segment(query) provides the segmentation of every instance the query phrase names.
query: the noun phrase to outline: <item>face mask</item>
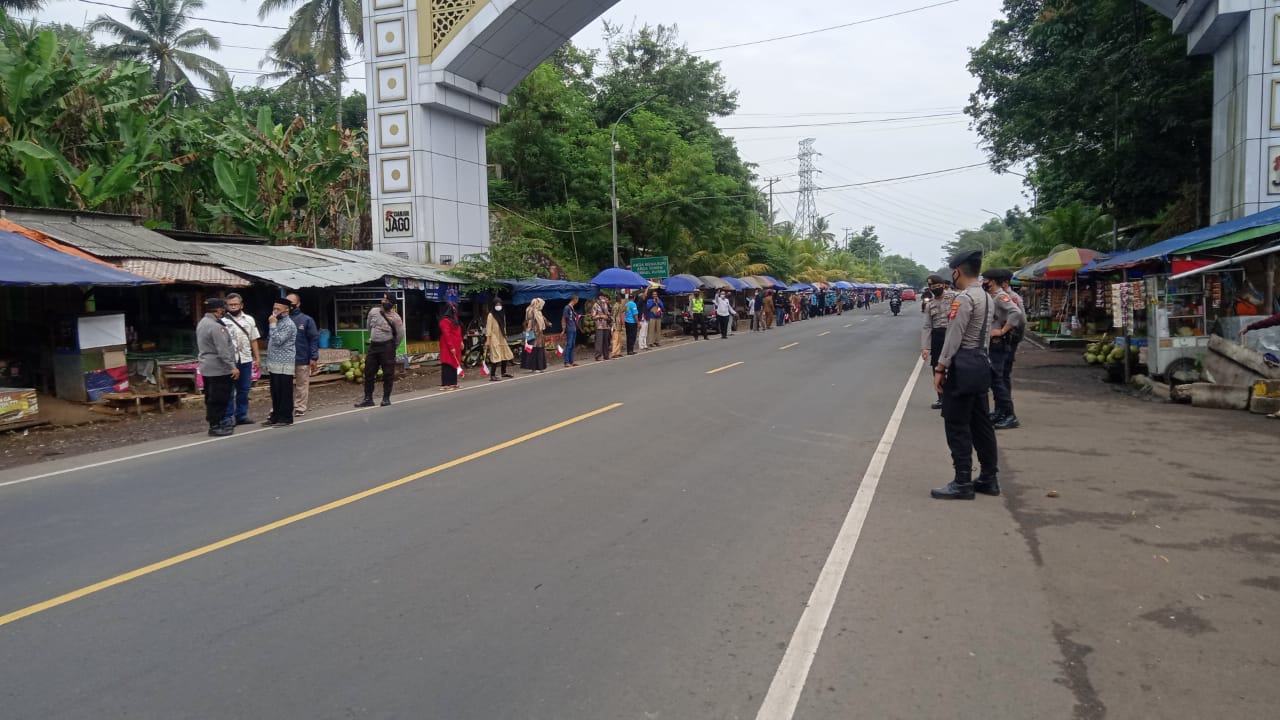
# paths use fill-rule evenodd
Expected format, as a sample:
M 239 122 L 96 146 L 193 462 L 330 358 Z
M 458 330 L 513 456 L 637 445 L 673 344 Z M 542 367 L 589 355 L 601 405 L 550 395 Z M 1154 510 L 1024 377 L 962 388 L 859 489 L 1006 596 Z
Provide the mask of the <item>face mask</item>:
M 495 305 L 494 310 L 497 311 L 502 311 L 503 307 L 502 305 Z
M 932 294 L 936 297 L 940 297 L 945 293 L 945 288 L 940 287 L 931 289 Z

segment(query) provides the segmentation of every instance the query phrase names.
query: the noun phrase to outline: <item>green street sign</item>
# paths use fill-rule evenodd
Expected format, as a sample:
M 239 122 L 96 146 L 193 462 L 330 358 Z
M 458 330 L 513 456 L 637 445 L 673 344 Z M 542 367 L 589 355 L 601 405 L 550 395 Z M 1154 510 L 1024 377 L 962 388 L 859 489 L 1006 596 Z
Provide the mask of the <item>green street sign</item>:
M 631 269 L 638 274 L 647 279 L 659 279 L 669 277 L 670 273 L 669 261 L 667 256 L 660 257 L 640 258 L 633 258 L 631 262 Z

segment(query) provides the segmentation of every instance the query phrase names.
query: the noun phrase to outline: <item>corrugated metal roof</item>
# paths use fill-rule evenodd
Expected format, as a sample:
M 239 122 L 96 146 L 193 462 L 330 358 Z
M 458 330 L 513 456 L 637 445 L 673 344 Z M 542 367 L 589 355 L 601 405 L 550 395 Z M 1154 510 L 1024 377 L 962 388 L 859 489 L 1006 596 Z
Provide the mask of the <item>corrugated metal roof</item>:
M 166 281 L 229 287 L 249 287 L 250 282 L 215 265 L 132 258 L 127 258 L 121 261 L 121 266 L 125 271 L 145 277 Z
M 293 246 L 252 246 L 209 243 L 191 243 L 209 255 L 213 261 L 230 271 L 292 289 L 352 286 L 381 281 L 385 276 L 442 283 L 463 284 L 460 279 L 434 269 L 414 264 L 394 256 L 378 252 L 301 248 Z
M 125 220 L 98 219 L 76 222 L 70 218 L 52 217 L 39 217 L 10 212 L 9 217 L 15 223 L 27 227 L 101 258 L 138 258 L 184 262 L 208 263 L 212 261 L 204 251 L 195 246 L 178 242 L 144 227 Z
M 333 262 L 327 259 L 296 252 L 296 248 L 285 246 L 265 246 L 235 245 L 216 243 L 191 243 L 212 257 L 212 261 L 231 271 L 248 273 L 331 266 Z

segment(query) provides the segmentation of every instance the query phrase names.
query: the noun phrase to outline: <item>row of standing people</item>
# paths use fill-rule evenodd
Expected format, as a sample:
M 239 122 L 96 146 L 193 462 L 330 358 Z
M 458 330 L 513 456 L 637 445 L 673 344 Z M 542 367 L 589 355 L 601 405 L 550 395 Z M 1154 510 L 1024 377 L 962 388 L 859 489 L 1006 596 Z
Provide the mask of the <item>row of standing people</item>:
M 952 290 L 944 277 L 934 275 L 928 279 L 931 297 L 924 309 L 925 319 L 921 353 L 933 369 L 934 385 L 938 398 L 933 407 L 941 410 L 947 442 L 952 457 L 954 476 L 951 482 L 930 492 L 936 499 L 973 499 L 976 494 L 999 495 L 997 429 L 1009 429 L 1019 426 L 1013 409 L 1010 379 L 1014 355 L 1026 324 L 1021 299 L 1009 286 L 1012 274 L 1004 269 L 989 270 L 981 275 L 982 251 L 959 253 L 950 260 Z M 981 472 L 973 477 L 973 457 L 976 451 Z M 995 395 L 996 412 L 990 410 L 989 395 Z
M 261 334 L 255 319 L 245 311 L 243 297 L 233 292 L 224 298 L 211 296 L 204 303 L 204 314 L 196 329 L 198 367 L 205 399 L 206 419 L 210 436 L 232 435 L 236 426 L 253 423 L 249 413 L 249 395 L 256 367 L 270 376 L 272 409 L 264 425 L 287 426 L 306 412 L 309 400 L 310 377 L 316 370 L 319 357 L 319 331 L 313 319 L 301 311 L 301 298 L 292 293 L 274 301 L 269 320 L 267 359 L 263 361 L 258 344 Z

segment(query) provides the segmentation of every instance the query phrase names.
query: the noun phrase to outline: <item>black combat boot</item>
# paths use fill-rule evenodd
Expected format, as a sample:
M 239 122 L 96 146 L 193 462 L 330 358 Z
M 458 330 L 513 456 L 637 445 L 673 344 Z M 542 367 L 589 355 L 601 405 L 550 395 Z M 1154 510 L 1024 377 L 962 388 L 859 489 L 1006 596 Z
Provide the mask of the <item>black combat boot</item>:
M 971 478 L 971 471 L 964 471 L 956 470 L 954 480 L 944 487 L 931 490 L 931 497 L 935 499 L 952 500 L 974 500 L 974 485 Z
M 942 410 L 943 404 L 942 395 L 939 394 L 936 401 L 929 407 L 934 410 Z
M 993 474 L 989 475 L 982 474 L 973 484 L 973 492 L 991 496 L 999 496 L 1001 491 L 997 476 Z
M 994 428 L 998 430 L 1014 429 L 1019 427 L 1020 423 L 1016 415 L 1010 414 L 1001 415 L 1001 418 L 993 423 Z
M 383 407 L 391 405 L 390 393 L 385 393 L 382 398 L 381 405 Z
M 354 404 L 354 408 L 362 408 L 371 407 L 375 406 L 371 396 L 367 396 L 362 400 L 364 401 Z

